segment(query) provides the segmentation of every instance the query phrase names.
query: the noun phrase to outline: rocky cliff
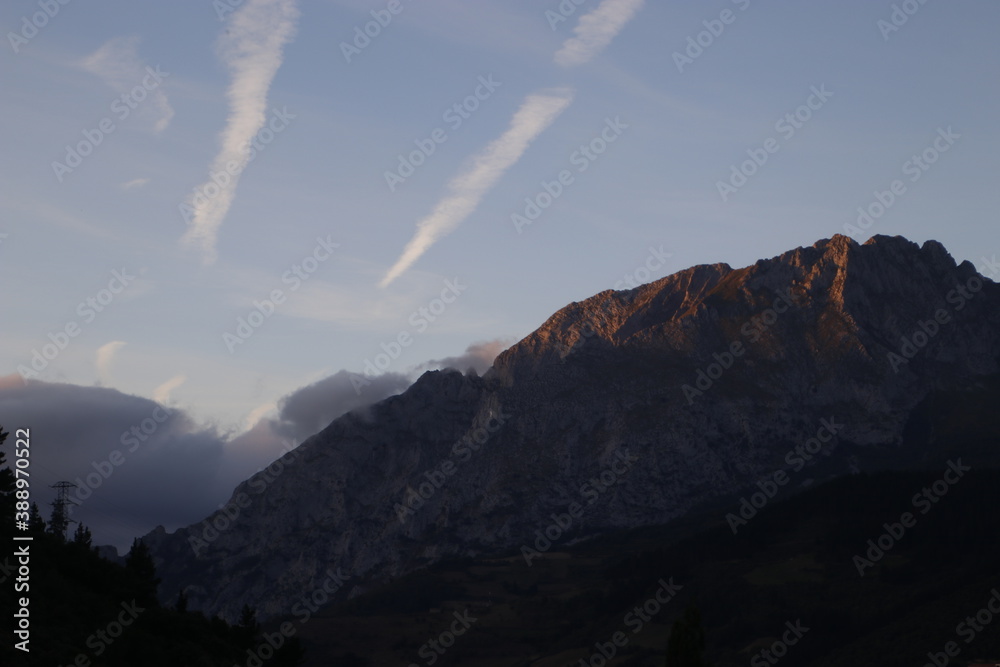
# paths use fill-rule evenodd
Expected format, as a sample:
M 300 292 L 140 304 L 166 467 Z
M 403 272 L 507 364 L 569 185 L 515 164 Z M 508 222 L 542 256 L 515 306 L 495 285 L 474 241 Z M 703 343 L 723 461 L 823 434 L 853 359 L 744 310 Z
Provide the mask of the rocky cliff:
M 287 614 L 335 574 L 348 580 L 338 591 L 356 590 L 449 555 L 522 552 L 528 555 L 612 529 L 665 523 L 700 503 L 734 493 L 787 464 L 788 453 L 811 439 L 818 450 L 794 482 L 849 472 L 842 455 L 849 451 L 855 464 L 877 449 L 881 466 L 939 466 L 933 452 L 901 450 L 901 433 L 916 408 L 932 390 L 973 388 L 984 377 L 999 372 L 1000 287 L 965 263 L 958 265 L 937 241 L 918 245 L 899 237 L 875 237 L 863 245 L 838 236 L 737 270 L 723 264 L 697 266 L 629 291 L 606 291 L 562 309 L 531 334 L 501 354 L 483 378 L 449 371 L 426 373 L 404 393 L 338 419 L 274 465 L 238 486 L 229 505 L 202 523 L 168 534 L 159 529 L 145 538 L 155 553 L 166 596 L 187 586 L 194 607 L 233 618 L 245 602 L 257 607 L 263 617 Z

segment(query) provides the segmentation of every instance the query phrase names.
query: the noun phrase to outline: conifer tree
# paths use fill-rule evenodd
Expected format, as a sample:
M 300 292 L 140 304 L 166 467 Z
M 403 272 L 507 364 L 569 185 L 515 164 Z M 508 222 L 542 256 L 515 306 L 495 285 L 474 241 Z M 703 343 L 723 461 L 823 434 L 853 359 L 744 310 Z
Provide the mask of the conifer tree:
M 78 523 L 77 527 L 74 533 L 73 543 L 81 546 L 89 550 L 92 545 L 92 535 L 90 530 L 82 523 Z
M 46 523 L 38 507 L 37 503 L 32 503 L 29 513 L 29 534 L 36 536 L 46 533 L 47 528 Z
M 138 602 L 140 606 L 158 606 L 156 595 L 157 588 L 160 582 L 156 575 L 155 567 L 149 550 L 145 543 L 136 537 L 126 558 L 125 569 L 135 577 L 140 591 Z
M 16 491 L 15 475 L 9 467 L 4 467 L 5 457 L 2 447 L 9 434 L 0 425 L 0 521 L 5 532 L 11 530 L 13 526 L 16 499 L 15 495 Z

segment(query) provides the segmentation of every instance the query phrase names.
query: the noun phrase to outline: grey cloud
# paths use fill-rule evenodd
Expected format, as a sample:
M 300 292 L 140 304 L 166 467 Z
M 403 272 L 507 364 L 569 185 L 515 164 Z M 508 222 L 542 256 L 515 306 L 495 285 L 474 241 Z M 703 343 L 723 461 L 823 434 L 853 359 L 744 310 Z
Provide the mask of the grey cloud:
M 438 360 L 430 360 L 418 368 L 425 370 L 450 368 L 458 370 L 464 373 L 471 369 L 480 375 L 490 368 L 498 355 L 513 343 L 512 339 L 497 339 L 489 341 L 470 344 L 463 354 Z
M 32 497 L 47 518 L 55 495 L 50 485 L 66 480 L 79 486 L 70 492 L 79 505 L 73 509 L 73 518 L 92 526 L 98 541 L 122 545 L 151 527 L 148 523 L 154 516 L 157 523 L 180 525 L 200 518 L 225 499 L 229 489 L 218 483 L 217 475 L 226 444 L 222 436 L 213 429 L 198 426 L 183 412 L 164 407 L 148 399 L 127 395 L 112 389 L 32 381 L 18 383 L 6 378 L 0 384 L 0 424 L 13 435 L 18 428 L 30 428 Z M 8 439 L 7 456 L 11 460 L 13 439 Z
M 276 427 L 278 431 L 294 439 L 297 443 L 321 430 L 338 417 L 348 412 L 362 408 L 404 391 L 413 381 L 408 377 L 394 372 L 374 377 L 367 377 L 342 370 L 335 374 L 298 390 L 281 400 L 279 412 L 279 422 Z
M 47 519 L 56 493 L 50 486 L 64 480 L 79 485 L 70 494 L 77 502 L 71 516 L 92 528 L 96 543 L 125 547 L 135 538 L 162 524 L 169 530 L 201 521 L 227 501 L 235 486 L 345 413 L 359 410 L 405 390 L 413 382 L 410 376 L 391 372 L 374 378 L 342 371 L 290 393 L 280 401 L 278 419 L 263 419 L 247 431 L 236 436 L 195 421 L 182 410 L 109 388 L 23 380 L 17 374 L 0 378 L 0 425 L 12 434 L 4 448 L 8 464 L 12 464 L 16 428 L 30 428 L 32 496 Z M 415 369 L 448 368 L 483 373 L 509 342 L 497 340 L 470 345 L 462 355 L 428 362 Z

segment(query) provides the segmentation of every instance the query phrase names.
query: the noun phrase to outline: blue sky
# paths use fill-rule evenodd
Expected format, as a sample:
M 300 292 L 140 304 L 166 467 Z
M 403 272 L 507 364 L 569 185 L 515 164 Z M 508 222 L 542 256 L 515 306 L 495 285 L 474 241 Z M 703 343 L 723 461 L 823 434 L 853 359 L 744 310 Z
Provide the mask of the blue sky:
M 370 401 L 392 391 L 442 358 L 485 367 L 497 349 L 529 333 L 561 306 L 634 279 L 652 280 L 695 264 L 722 262 L 740 266 L 847 230 L 860 241 L 875 233 L 939 240 L 959 259 L 982 264 L 1000 250 L 994 219 L 998 204 L 998 5 L 991 2 L 892 2 L 764 3 L 757 0 L 675 3 L 634 0 L 494 1 L 247 0 L 222 13 L 228 2 L 68 2 L 36 32 L 27 27 L 40 4 L 18 0 L 0 8 L 0 114 L 0 278 L 5 286 L 0 392 L 22 391 L 18 369 L 69 325 L 80 329 L 32 380 L 110 390 L 171 406 L 189 419 L 183 433 L 213 433 L 229 457 L 248 461 L 215 480 L 215 497 L 226 497 L 233 481 L 275 455 L 280 438 L 260 437 L 242 453 L 247 428 L 279 416 L 282 400 L 308 387 L 340 405 L 325 380 L 343 369 L 358 376 L 394 341 L 408 340 Z M 277 290 L 283 299 L 248 338 L 232 343 L 237 326 Z M 0 424 L 15 429 L 23 415 L 59 420 L 59 406 L 27 410 L 11 398 Z M 229 161 L 239 177 L 200 205 L 193 199 Z M 866 229 L 850 230 L 860 207 L 876 212 L 896 179 L 898 195 Z M 412 174 L 390 186 L 387 175 L 423 145 Z M 47 464 L 52 481 L 81 474 L 55 454 Z M 363 48 L 344 48 L 378 16 L 385 23 Z M 526 198 L 547 204 L 545 184 L 559 195 L 527 225 Z M 68 171 L 67 147 L 98 143 Z M 97 439 L 77 467 L 116 444 Z M 247 162 L 246 142 L 256 136 L 256 154 Z M 133 422 L 108 425 L 116 433 Z

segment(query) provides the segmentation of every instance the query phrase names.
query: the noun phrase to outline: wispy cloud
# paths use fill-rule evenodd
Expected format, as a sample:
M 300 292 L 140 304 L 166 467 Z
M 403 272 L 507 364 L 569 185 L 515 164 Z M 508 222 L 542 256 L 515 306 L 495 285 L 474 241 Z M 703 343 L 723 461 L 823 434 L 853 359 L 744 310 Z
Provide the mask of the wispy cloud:
M 506 132 L 488 146 L 472 160 L 471 164 L 448 184 L 448 194 L 441 200 L 430 214 L 418 221 L 417 230 L 399 258 L 379 283 L 384 288 L 402 274 L 440 238 L 450 232 L 475 210 L 482 198 L 509 168 L 519 160 L 528 147 L 572 102 L 572 92 L 564 90 L 529 95 L 515 114 Z
M 61 208 L 41 199 L 35 199 L 24 197 L 16 199 L 0 193 L 0 209 L 17 213 L 61 230 L 65 230 L 78 234 L 83 234 L 111 242 L 116 242 L 120 240 L 118 236 L 92 223 L 78 215 L 79 207 L 74 210 Z M 105 219 L 100 223 L 107 224 Z
M 154 132 L 162 132 L 169 124 L 175 114 L 162 88 L 158 87 L 151 90 L 143 85 L 144 80 L 149 80 L 146 64 L 138 55 L 139 38 L 134 36 L 114 38 L 105 43 L 96 51 L 84 59 L 80 64 L 83 69 L 101 78 L 118 93 L 129 95 L 137 87 L 142 88 L 145 100 L 137 113 L 153 117 Z
M 277 412 L 277 405 L 272 402 L 260 405 L 253 409 L 246 417 L 244 426 L 244 430 L 248 431 L 255 427 L 264 417 L 273 412 Z
M 130 189 L 143 186 L 149 183 L 150 179 L 148 178 L 137 178 L 124 183 L 120 186 L 124 189 Z
M 293 37 L 299 14 L 295 0 L 250 0 L 230 16 L 218 46 L 218 54 L 233 76 L 227 92 L 230 108 L 227 124 L 221 135 L 221 148 L 210 167 L 210 173 L 236 172 L 214 197 L 196 197 L 193 193 L 189 201 L 194 211 L 182 241 L 201 249 L 206 263 L 214 262 L 216 255 L 215 247 L 218 231 L 233 201 L 240 175 L 250 159 L 250 142 L 265 124 L 268 92 L 273 79 L 283 60 L 283 49 Z M 195 192 L 202 192 L 211 184 L 214 192 L 215 182 L 208 178 Z M 236 164 L 236 169 L 226 169 L 231 162 Z
M 110 384 L 110 365 L 116 352 L 127 343 L 123 341 L 112 341 L 102 346 L 97 350 L 95 364 L 99 381 L 102 385 L 106 385 Z
M 153 394 L 153 400 L 161 404 L 165 405 L 169 403 L 170 395 L 172 391 L 183 384 L 186 380 L 186 376 L 182 374 L 171 378 L 154 389 Z
M 555 55 L 555 63 L 568 67 L 584 64 L 594 57 L 608 45 L 643 6 L 645 0 L 603 0 L 594 10 L 582 16 L 574 30 L 575 36 L 565 41 L 560 49 Z

